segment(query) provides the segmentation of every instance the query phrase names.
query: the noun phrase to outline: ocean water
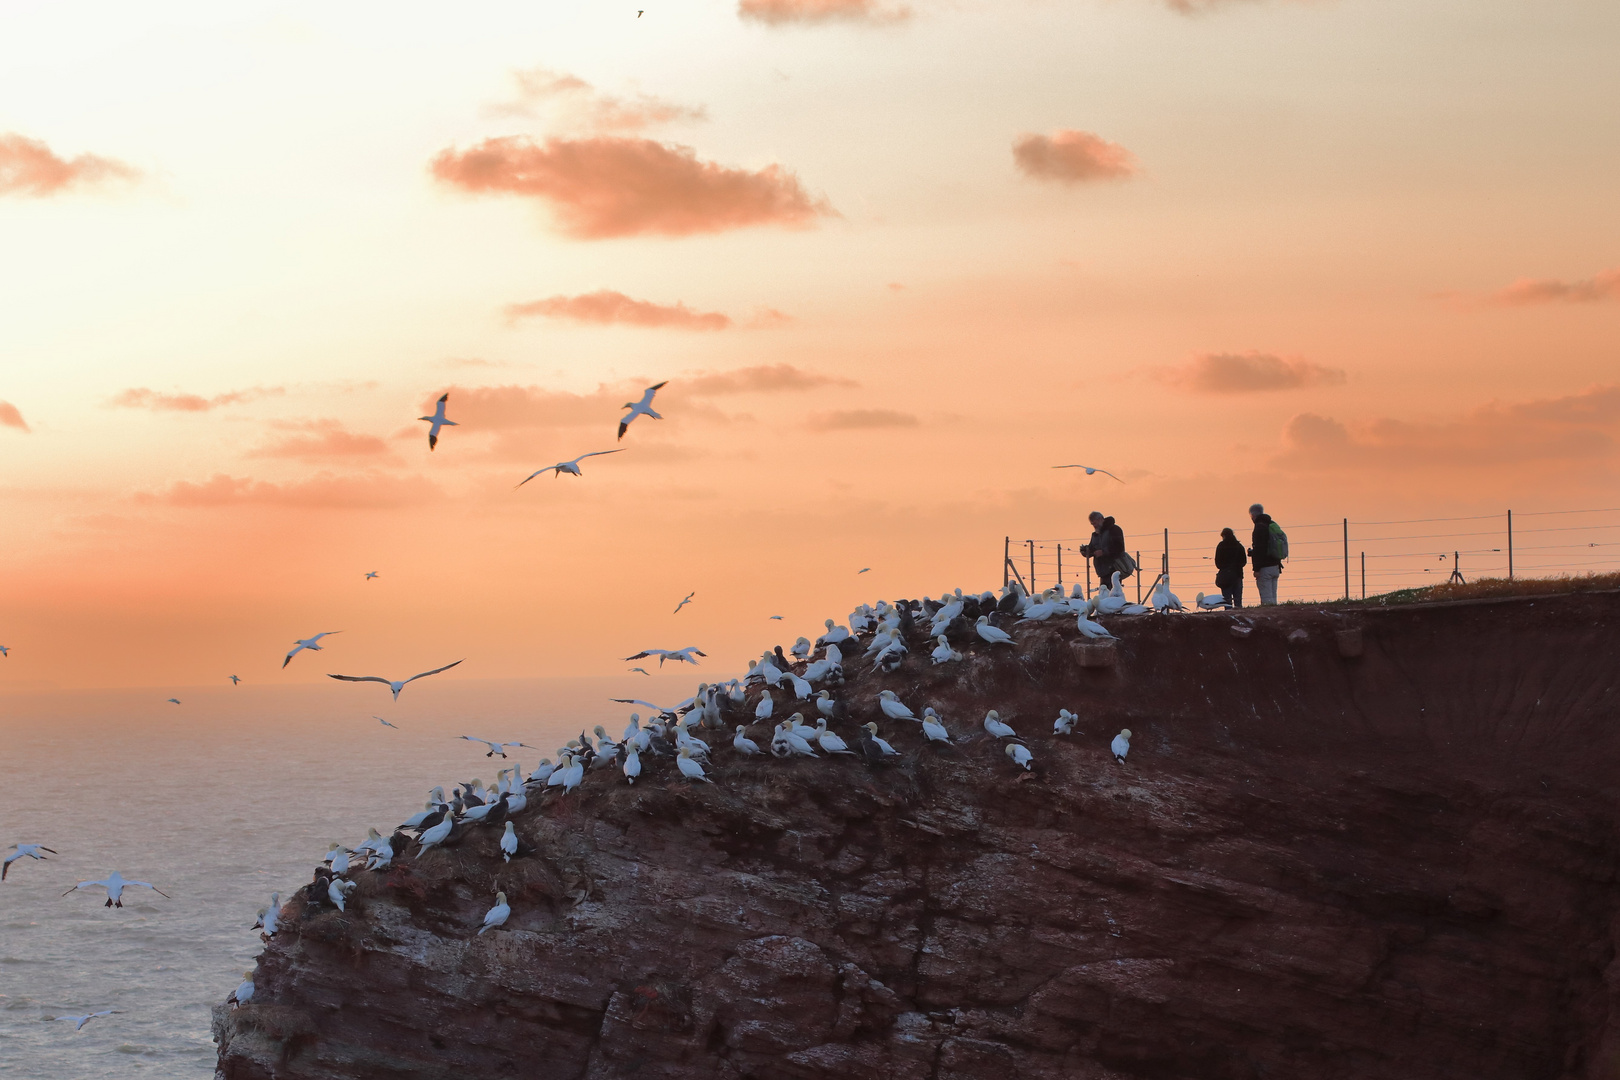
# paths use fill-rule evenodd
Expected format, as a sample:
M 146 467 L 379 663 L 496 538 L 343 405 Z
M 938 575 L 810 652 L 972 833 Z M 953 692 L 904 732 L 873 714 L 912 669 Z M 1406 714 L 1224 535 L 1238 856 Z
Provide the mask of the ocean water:
M 608 703 L 612 695 L 673 703 L 693 693 L 698 672 L 657 677 L 414 684 L 393 707 L 383 687 L 221 687 L 0 696 L 0 848 L 18 841 L 43 843 L 61 853 L 47 861 L 18 860 L 0 888 L 0 1076 L 44 1080 L 114 1080 L 125 1077 L 208 1078 L 214 1071 L 209 1007 L 230 994 L 263 946 L 250 924 L 273 890 L 286 896 L 307 880 L 333 840 L 353 847 L 372 825 L 385 833 L 420 807 L 432 785 L 493 777 L 505 764 L 457 735 L 529 742 L 540 748 L 515 755 L 526 772 L 574 733 L 602 722 L 617 737 L 632 707 Z M 137 887 L 126 891 L 123 909 L 107 909 L 101 889 L 60 895 L 79 881 L 104 877 L 113 871 L 158 885 L 172 900 Z M 117 1009 L 76 1033 L 69 1022 L 45 1022 L 45 1017 Z M 373 712 L 399 724 L 397 732 L 378 724 Z

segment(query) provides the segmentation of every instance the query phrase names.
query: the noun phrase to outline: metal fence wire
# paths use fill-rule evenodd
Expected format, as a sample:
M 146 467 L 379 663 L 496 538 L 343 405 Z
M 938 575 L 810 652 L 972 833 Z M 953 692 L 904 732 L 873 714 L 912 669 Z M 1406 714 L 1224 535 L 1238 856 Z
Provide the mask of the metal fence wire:
M 1288 536 L 1290 553 L 1279 582 L 1279 600 L 1319 600 L 1362 597 L 1456 580 L 1589 574 L 1620 570 L 1620 508 L 1494 513 L 1461 517 L 1373 521 L 1341 520 L 1307 525 L 1278 521 Z M 1141 568 L 1133 578 L 1137 590 L 1148 588 L 1159 572 L 1168 572 L 1174 587 L 1186 592 L 1215 592 L 1213 557 L 1221 527 L 1127 534 L 1127 546 Z M 1032 594 L 1059 584 L 1069 591 L 1079 583 L 1088 597 L 1099 584 L 1080 550 L 1090 538 L 1004 539 L 1003 567 L 1004 585 L 1016 579 Z M 1247 549 L 1251 525 L 1246 518 L 1231 526 Z M 1246 569 L 1245 600 L 1255 600 L 1251 572 Z

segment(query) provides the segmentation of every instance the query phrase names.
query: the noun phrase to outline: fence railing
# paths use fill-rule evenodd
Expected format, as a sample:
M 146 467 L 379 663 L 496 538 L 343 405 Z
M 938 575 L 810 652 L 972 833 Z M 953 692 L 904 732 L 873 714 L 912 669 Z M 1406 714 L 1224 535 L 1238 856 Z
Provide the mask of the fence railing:
M 1401 589 L 1483 577 L 1535 577 L 1620 570 L 1620 508 L 1493 513 L 1459 517 L 1370 521 L 1341 520 L 1307 525 L 1278 521 L 1289 537 L 1290 557 L 1279 582 L 1279 599 L 1305 600 L 1362 597 Z M 1148 588 L 1157 573 L 1167 571 L 1179 592 L 1214 591 L 1213 553 L 1221 528 L 1127 533 L 1127 547 L 1142 568 L 1133 578 L 1137 590 Z M 1033 594 L 1053 585 L 1083 584 L 1088 597 L 1097 584 L 1088 562 L 1078 550 L 1090 537 L 1017 540 L 1008 535 L 1004 542 L 1003 565 L 1004 585 L 1016 578 Z M 1246 549 L 1249 545 L 1250 525 L 1246 517 L 1231 526 Z

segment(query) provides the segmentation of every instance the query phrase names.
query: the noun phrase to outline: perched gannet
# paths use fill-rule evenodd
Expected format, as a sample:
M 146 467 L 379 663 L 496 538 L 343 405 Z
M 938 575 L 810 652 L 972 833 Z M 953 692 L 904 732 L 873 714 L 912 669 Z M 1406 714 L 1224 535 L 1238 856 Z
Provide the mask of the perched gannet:
M 869 734 L 871 740 L 884 756 L 898 756 L 899 752 L 890 744 L 878 735 L 878 725 L 874 722 L 870 722 L 863 726 Z
M 795 720 L 800 715 L 795 713 L 793 718 L 778 724 L 773 735 L 773 752 L 775 752 L 775 745 L 779 742 L 785 743 L 789 753 L 815 757 L 820 756 L 803 733 L 799 731 Z
M 1032 602 L 1025 607 L 1021 621 L 1044 621 L 1059 611 L 1060 607 L 1066 606 L 1061 595 L 1056 595 L 1056 589 L 1049 588 L 1044 591 L 1040 601 Z
M 880 708 L 884 715 L 891 719 L 916 719 L 915 715 L 909 707 L 900 702 L 894 692 L 890 690 L 882 690 L 879 696 L 879 702 Z
M 1088 638 L 1100 638 L 1111 639 L 1115 637 L 1102 625 L 1088 618 L 1086 613 L 1082 612 L 1077 617 L 1077 628 L 1082 635 Z
M 1132 734 L 1129 729 L 1123 729 L 1111 742 L 1111 751 L 1117 763 L 1124 764 L 1130 749 L 1130 741 Z
M 989 616 L 981 615 L 977 620 L 975 627 L 976 632 L 981 639 L 992 645 L 1000 643 L 1009 644 L 1014 643 L 1011 635 L 997 627 L 991 625 Z
M 384 839 L 379 837 L 379 842 L 373 845 L 370 850 L 365 869 L 373 871 L 385 869 L 391 866 L 395 853 L 392 838 Z
M 74 1023 L 76 1031 L 82 1030 L 86 1023 L 93 1019 L 113 1015 L 115 1010 L 106 1010 L 82 1015 L 60 1015 L 49 1018 L 53 1021 L 69 1021 Z M 250 995 L 251 997 L 251 983 L 248 983 Z
M 836 718 L 840 708 L 840 703 L 832 697 L 830 691 L 822 690 L 817 693 L 815 702 L 817 710 L 820 714 L 829 718 Z
M 809 639 L 803 636 L 799 636 L 792 647 L 790 651 L 796 660 L 807 660 L 813 650 L 813 646 Z
M 1095 611 L 1104 614 L 1119 614 L 1127 603 L 1121 584 L 1121 573 L 1117 571 L 1111 575 L 1111 581 L 1109 585 L 1100 591 L 1095 600 Z
M 336 842 L 331 842 L 323 861 L 331 867 L 333 874 L 337 876 L 345 876 L 349 870 L 349 852 Z
M 676 763 L 681 774 L 691 780 L 697 780 L 709 783 L 713 783 L 704 773 L 702 766 L 693 757 L 690 749 L 684 746 L 680 748 Z
M 1073 733 L 1074 725 L 1078 719 L 1077 715 L 1063 707 L 1054 723 L 1054 734 L 1068 735 Z
M 130 886 L 139 886 L 148 888 L 167 898 L 171 898 L 149 882 L 124 879 L 120 872 L 114 871 L 108 878 L 100 880 L 82 881 L 62 894 L 66 896 L 77 890 L 94 887 L 106 888 L 107 894 L 106 907 L 122 907 L 121 895 L 124 888 Z
M 503 862 L 509 862 L 511 857 L 518 851 L 518 841 L 512 820 L 507 820 L 504 824 L 504 831 L 498 845 L 503 854 Z
M 295 639 L 295 647 L 285 655 L 282 667 L 285 668 L 293 657 L 305 649 L 312 651 L 322 651 L 324 647 L 319 644 L 320 639 L 342 632 L 323 632 L 306 639 Z
M 1196 606 L 1200 609 L 1206 610 L 1225 607 L 1226 601 L 1224 594 L 1207 594 L 1200 592 L 1195 597 Z
M 846 627 L 835 624 L 834 620 L 829 618 L 824 621 L 826 632 L 818 638 L 816 645 L 832 645 L 848 640 L 851 636 L 850 630 Z
M 328 887 L 328 898 L 340 912 L 346 912 L 346 900 L 349 892 L 358 887 L 358 883 L 334 877 Z
M 1018 743 L 1008 743 L 1005 749 L 1007 756 L 1017 765 L 1027 771 L 1031 770 L 1032 756 L 1026 747 Z
M 644 415 L 656 420 L 661 420 L 662 416 L 651 408 L 651 403 L 657 391 L 667 384 L 667 380 L 645 389 L 641 399 L 635 403 L 627 402 L 621 407 L 631 410 L 621 418 L 618 429 L 618 438 L 622 440 L 630 424 L 639 416 Z
M 443 803 L 431 800 L 424 804 L 424 809 L 414 814 L 399 826 L 400 829 L 415 829 L 423 825 L 428 818 L 440 809 Z M 442 797 L 442 789 L 436 787 L 435 791 Z
M 481 928 L 477 932 L 480 936 L 485 932 L 502 926 L 509 918 L 511 909 L 504 892 L 498 890 L 495 905 L 485 914 Z
M 627 743 L 622 770 L 628 784 L 633 785 L 641 774 L 642 769 L 639 750 L 634 743 Z
M 818 718 L 815 733 L 816 740 L 821 749 L 830 754 L 845 754 L 853 756 L 854 752 L 849 749 L 847 744 L 842 738 L 828 730 L 825 718 Z
M 0 880 L 4 880 L 11 864 L 20 859 L 26 857 L 36 860 L 45 860 L 46 856 L 39 853 L 59 854 L 58 852 L 41 844 L 29 843 L 17 843 L 6 849 L 15 852 L 7 856 L 0 864 Z
M 568 767 L 563 772 L 562 788 L 565 794 L 571 792 L 582 783 L 584 772 L 584 763 L 580 760 L 578 755 L 570 755 Z
M 746 727 L 740 724 L 736 726 L 736 732 L 733 742 L 734 748 L 745 755 L 761 755 L 762 751 L 756 742 L 746 736 Z
M 810 682 L 790 672 L 783 672 L 782 679 L 790 684 L 797 700 L 808 700 L 815 692 Z
M 430 451 L 436 448 L 442 426 L 459 426 L 456 422 L 448 420 L 445 414 L 448 391 L 437 400 L 435 411 L 431 415 L 419 417 L 419 420 L 429 422 L 431 427 L 428 436 Z
M 236 1008 L 248 1003 L 254 995 L 255 989 L 253 978 L 254 972 L 250 970 L 243 973 L 243 982 L 231 993 L 226 1002 Z
M 389 687 L 395 701 L 404 687 L 410 682 L 448 670 L 460 664 L 464 660 L 459 660 L 444 666 L 417 674 L 403 680 L 391 680 L 384 677 L 372 676 L 356 676 L 329 674 L 329 677 L 339 680 L 354 682 L 374 682 L 381 683 Z
M 1167 572 L 1161 576 L 1158 583 L 1154 588 L 1150 597 L 1151 604 L 1154 609 L 1162 612 L 1184 610 L 1178 598 L 1169 589 L 1169 576 Z
M 273 892 L 270 904 L 259 910 L 257 918 L 251 929 L 259 929 L 266 940 L 275 936 L 278 930 L 281 906 L 279 898 L 279 892 Z
M 556 478 L 565 473 L 579 477 L 583 476 L 578 463 L 588 457 L 622 452 L 624 448 L 619 448 L 614 450 L 587 453 L 570 460 L 543 467 L 533 472 L 516 486 L 521 487 L 538 476 L 551 470 Z
M 455 823 L 454 817 L 450 813 L 445 813 L 442 820 L 437 824 L 424 830 L 419 837 L 419 844 L 418 857 L 432 847 L 443 843 L 450 835 Z
M 593 729 L 597 739 L 597 753 L 592 762 L 592 768 L 606 767 L 616 760 L 622 748 L 622 744 L 611 741 L 608 737 L 602 725 L 596 725 Z
M 932 707 L 927 707 L 921 720 L 923 734 L 928 741 L 938 741 L 948 743 L 952 741 L 947 730 Z
M 989 710 L 984 718 L 983 725 L 986 731 L 995 738 L 1016 738 L 1016 732 L 1010 726 L 1003 722 L 996 710 Z
M 930 654 L 934 665 L 961 660 L 963 654 L 951 648 L 944 633 L 939 633 L 936 638 L 937 644 Z
M 661 667 L 666 660 L 689 663 L 695 665 L 699 662 L 693 656 L 706 657 L 705 653 L 698 648 L 689 646 L 681 649 L 671 650 L 653 648 L 644 650 L 624 659 L 628 661 L 657 656 Z
M 774 707 L 770 692 L 767 690 L 762 692 L 754 713 L 756 721 L 766 721 L 770 719 L 774 711 Z

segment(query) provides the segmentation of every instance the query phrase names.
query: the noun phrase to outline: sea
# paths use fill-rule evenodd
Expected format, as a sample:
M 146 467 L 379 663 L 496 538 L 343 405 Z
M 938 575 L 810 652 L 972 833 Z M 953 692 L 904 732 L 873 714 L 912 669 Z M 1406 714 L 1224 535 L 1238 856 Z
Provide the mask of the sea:
M 628 696 L 671 706 L 694 693 L 698 674 L 687 669 L 655 676 L 488 681 L 450 680 L 412 684 L 395 705 L 381 686 L 240 686 L 0 693 L 0 849 L 18 841 L 42 843 L 60 853 L 45 861 L 17 860 L 0 888 L 0 1077 L 33 1080 L 116 1080 L 127 1077 L 208 1078 L 216 1065 L 209 1009 L 229 996 L 264 946 L 251 925 L 274 890 L 286 897 L 309 879 L 333 840 L 352 847 L 373 827 L 385 834 L 421 807 L 431 787 L 479 778 L 491 783 L 505 763 L 459 735 L 528 743 L 537 748 L 509 751 L 527 772 L 569 738 L 600 723 L 617 738 L 635 707 L 608 700 Z M 139 887 L 126 890 L 123 909 L 105 907 L 103 890 L 63 891 L 114 872 L 156 884 L 169 898 Z M 115 1010 L 78 1030 L 53 1016 Z

